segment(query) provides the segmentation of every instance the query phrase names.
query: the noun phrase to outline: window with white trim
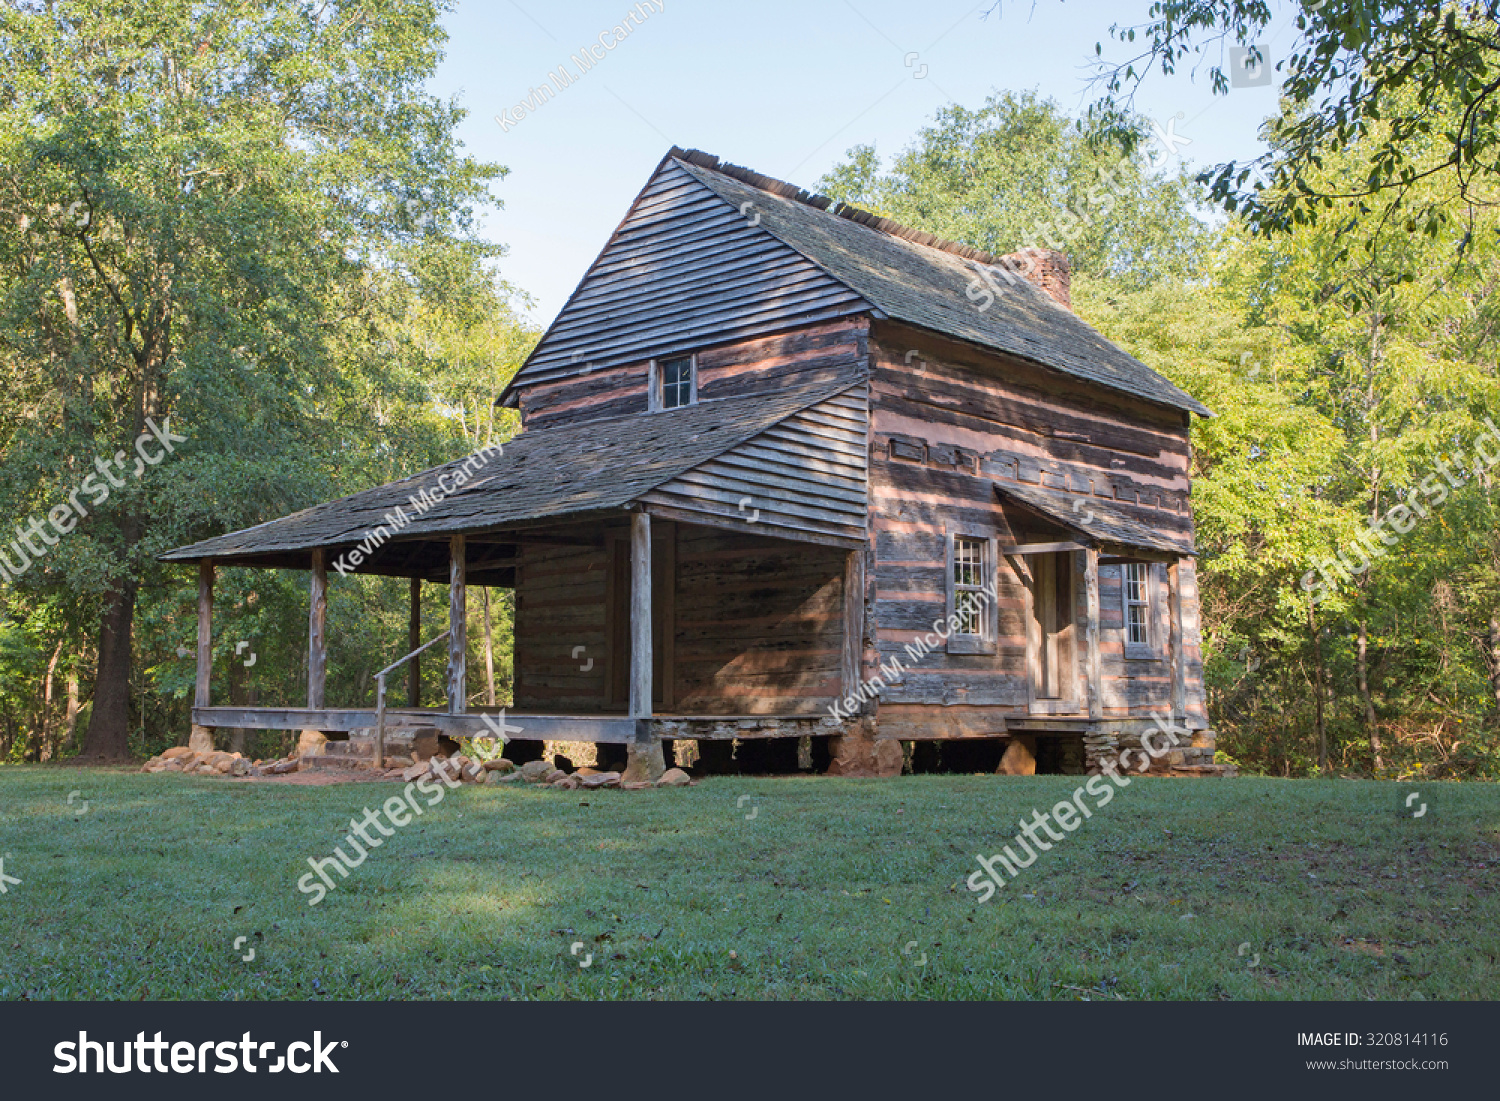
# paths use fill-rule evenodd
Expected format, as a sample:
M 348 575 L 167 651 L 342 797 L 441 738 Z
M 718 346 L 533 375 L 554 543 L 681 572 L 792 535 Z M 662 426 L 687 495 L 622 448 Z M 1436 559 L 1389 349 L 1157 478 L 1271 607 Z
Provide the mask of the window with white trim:
M 1150 564 L 1143 562 L 1126 562 L 1122 568 L 1122 594 L 1124 618 L 1124 638 L 1127 649 L 1150 650 L 1152 644 L 1151 633 Z
M 966 536 L 954 536 L 953 571 L 954 607 L 952 613 L 958 625 L 955 634 L 983 637 L 984 580 L 987 574 L 987 559 L 988 541 Z
M 996 629 L 996 606 L 994 592 L 997 544 L 993 537 L 973 532 L 950 532 L 947 536 L 946 610 L 947 633 L 946 650 L 950 653 L 978 654 L 994 652 Z

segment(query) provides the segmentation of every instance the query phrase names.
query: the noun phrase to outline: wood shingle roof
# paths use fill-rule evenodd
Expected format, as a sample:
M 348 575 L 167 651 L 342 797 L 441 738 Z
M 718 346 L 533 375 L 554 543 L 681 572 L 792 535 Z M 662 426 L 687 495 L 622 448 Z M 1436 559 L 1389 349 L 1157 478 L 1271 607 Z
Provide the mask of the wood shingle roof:
M 521 433 L 480 464 L 481 453 L 268 522 L 161 554 L 162 561 L 220 560 L 285 565 L 301 564 L 313 548 L 356 547 L 384 526 L 392 542 L 502 529 L 523 522 L 620 509 L 810 407 L 864 383 L 864 371 L 851 368 L 832 381 L 778 392 L 707 401 L 653 414 L 635 414 Z M 391 518 L 399 508 L 403 519 L 394 532 Z M 814 481 L 821 475 L 812 465 L 805 476 Z M 414 502 L 441 497 L 422 510 Z

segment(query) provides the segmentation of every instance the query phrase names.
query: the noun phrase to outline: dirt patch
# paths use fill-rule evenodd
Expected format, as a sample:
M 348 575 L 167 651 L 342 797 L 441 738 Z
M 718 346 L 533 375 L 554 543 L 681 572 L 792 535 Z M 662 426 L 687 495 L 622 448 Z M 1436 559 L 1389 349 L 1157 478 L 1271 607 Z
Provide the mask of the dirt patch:
M 319 769 L 287 773 L 282 775 L 255 777 L 248 776 L 227 778 L 237 782 L 260 784 L 276 784 L 300 786 L 325 786 L 352 783 L 390 782 L 386 776 L 369 771 L 349 769 Z

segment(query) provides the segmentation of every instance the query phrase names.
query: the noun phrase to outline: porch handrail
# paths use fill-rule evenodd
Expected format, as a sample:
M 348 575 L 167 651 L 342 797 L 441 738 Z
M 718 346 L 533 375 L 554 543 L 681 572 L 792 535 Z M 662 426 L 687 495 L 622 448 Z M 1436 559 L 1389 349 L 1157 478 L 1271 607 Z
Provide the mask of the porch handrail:
M 384 766 L 385 702 L 386 694 L 386 676 L 434 645 L 448 638 L 451 632 L 450 628 L 394 662 L 376 674 L 377 690 L 375 753 L 375 767 L 380 768 Z

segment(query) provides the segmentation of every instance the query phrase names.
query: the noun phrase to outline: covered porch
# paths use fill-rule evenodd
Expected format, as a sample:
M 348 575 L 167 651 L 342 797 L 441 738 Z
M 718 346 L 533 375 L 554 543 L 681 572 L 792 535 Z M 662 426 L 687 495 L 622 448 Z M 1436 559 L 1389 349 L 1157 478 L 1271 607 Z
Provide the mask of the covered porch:
M 695 406 L 665 414 L 528 433 L 499 450 L 162 556 L 198 567 L 198 638 L 192 739 L 204 747 L 218 729 L 314 731 L 339 740 L 359 732 L 418 727 L 452 737 L 588 742 L 624 746 L 633 772 L 651 778 L 662 771 L 664 738 L 723 739 L 842 733 L 826 706 L 856 690 L 863 656 L 865 536 L 863 423 L 840 406 L 844 384 L 766 401 Z M 231 707 L 215 704 L 213 666 L 215 573 L 225 567 L 296 569 L 308 573 L 307 698 L 284 706 Z M 354 572 L 410 581 L 406 639 L 393 639 L 373 698 L 330 707 L 327 697 L 329 585 Z M 515 592 L 515 700 L 509 707 L 475 706 L 469 686 L 469 590 L 504 588 Z M 794 444 L 796 413 L 820 402 L 815 431 L 846 433 L 851 445 L 805 472 L 754 459 L 730 466 L 736 447 L 761 449 L 761 434 L 774 425 L 783 448 Z M 442 652 L 446 668 L 442 700 L 421 698 L 420 666 Z M 422 624 L 422 585 L 447 585 L 446 623 Z

